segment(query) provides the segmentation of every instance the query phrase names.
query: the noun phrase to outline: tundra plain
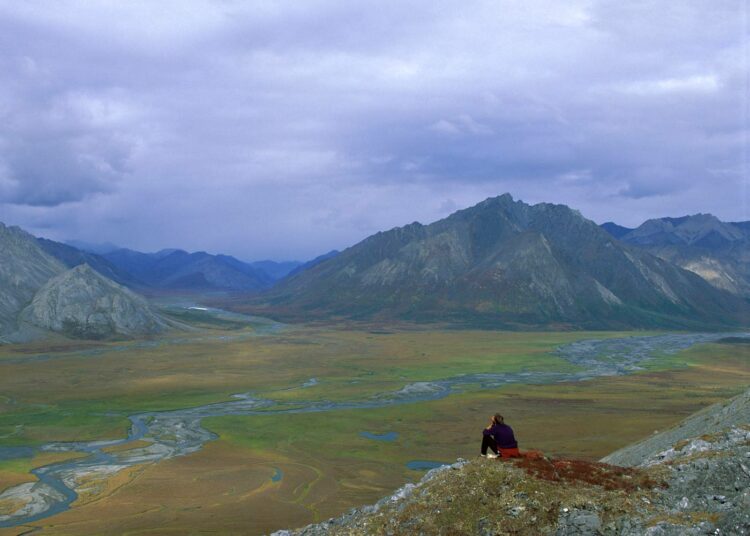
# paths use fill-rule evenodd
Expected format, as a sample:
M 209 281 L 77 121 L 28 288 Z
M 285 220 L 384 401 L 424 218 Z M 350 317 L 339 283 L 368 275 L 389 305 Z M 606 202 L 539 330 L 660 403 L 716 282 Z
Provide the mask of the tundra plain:
M 371 503 L 424 473 L 406 466 L 413 461 L 451 462 L 460 457 L 477 456 L 480 431 L 490 414 L 500 411 L 514 428 L 522 448 L 540 449 L 550 454 L 592 460 L 675 423 L 696 410 L 742 391 L 750 382 L 750 345 L 727 342 L 703 343 L 675 353 L 657 355 L 634 373 L 567 382 L 537 383 L 534 373 L 575 372 L 576 367 L 553 352 L 557 347 L 579 340 L 650 335 L 644 332 L 522 332 L 455 330 L 421 326 L 351 326 L 346 329 L 321 326 L 281 326 L 271 323 L 237 321 L 193 311 L 179 317 L 197 326 L 195 331 L 146 341 L 94 343 L 59 341 L 0 347 L 0 449 L 33 447 L 27 456 L 0 460 L 0 490 L 36 478 L 28 471 L 78 454 L 44 452 L 34 448 L 47 443 L 125 438 L 131 425 L 128 416 L 142 412 L 175 410 L 222 402 L 244 392 L 272 403 L 251 415 L 204 417 L 202 425 L 218 437 L 191 454 L 133 466 L 91 486 L 65 512 L 25 525 L 0 529 L 0 535 L 18 535 L 40 527 L 40 534 L 259 534 L 327 519 L 354 506 Z M 404 387 L 464 375 L 526 373 L 531 380 L 490 388 L 468 382 L 441 398 L 375 407 L 293 412 L 306 404 L 341 404 L 396 392 Z M 140 448 L 139 442 L 111 449 Z M 288 412 L 273 411 L 282 405 Z

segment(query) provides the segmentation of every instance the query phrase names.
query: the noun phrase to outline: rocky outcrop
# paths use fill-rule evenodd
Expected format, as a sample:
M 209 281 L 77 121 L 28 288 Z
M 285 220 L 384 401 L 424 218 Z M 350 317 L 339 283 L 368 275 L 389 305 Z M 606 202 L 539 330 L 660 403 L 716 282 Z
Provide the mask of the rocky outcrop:
M 672 536 L 714 534 L 729 534 L 733 535 L 750 534 L 750 428 L 746 419 L 744 424 L 718 432 L 681 440 L 665 450 L 649 456 L 638 465 L 642 470 L 661 474 L 666 484 L 652 499 L 657 515 L 646 518 L 644 525 L 649 527 L 649 534 L 655 536 Z
M 34 237 L 17 227 L 8 227 L 0 223 L 0 336 L 13 332 L 17 329 L 17 317 L 22 308 L 28 304 L 40 287 L 46 283 L 50 278 L 65 271 L 66 267 L 41 249 Z
M 129 337 L 154 334 L 163 331 L 167 326 L 166 322 L 158 315 L 152 311 L 146 300 L 112 281 L 107 279 L 84 264 L 63 273 L 51 279 L 37 292 L 32 301 L 22 312 L 20 316 L 21 320 L 40 328 L 57 332 L 73 337 L 95 339 L 123 336 Z
M 691 417 L 673 429 L 605 457 L 609 463 L 534 457 L 505 461 L 480 458 L 474 461 L 460 460 L 455 464 L 430 471 L 417 484 L 409 484 L 373 505 L 354 509 L 340 517 L 300 529 L 277 531 L 274 536 L 289 536 L 423 534 L 532 535 L 579 536 L 589 535 L 634 536 L 673 536 L 715 534 L 750 535 L 750 394 L 750 390 L 726 403 L 717 405 Z M 614 461 L 634 467 L 620 467 Z

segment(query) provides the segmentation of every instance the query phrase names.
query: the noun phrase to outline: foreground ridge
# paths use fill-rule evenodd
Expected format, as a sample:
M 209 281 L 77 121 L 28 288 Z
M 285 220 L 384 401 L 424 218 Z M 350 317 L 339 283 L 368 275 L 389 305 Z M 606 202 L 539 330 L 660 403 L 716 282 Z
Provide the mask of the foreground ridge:
M 475 534 L 485 536 L 511 534 L 662 536 L 710 534 L 750 534 L 750 394 L 749 390 L 728 402 L 712 406 L 687 419 L 675 428 L 609 456 L 605 460 L 621 460 L 627 467 L 601 462 L 547 458 L 542 456 L 503 461 L 490 459 L 464 460 L 430 471 L 417 484 L 408 484 L 376 504 L 355 509 L 340 517 L 299 529 L 278 531 L 273 536 L 440 534 Z M 710 423 L 708 433 L 693 435 L 700 423 Z M 640 455 L 639 463 L 632 463 Z

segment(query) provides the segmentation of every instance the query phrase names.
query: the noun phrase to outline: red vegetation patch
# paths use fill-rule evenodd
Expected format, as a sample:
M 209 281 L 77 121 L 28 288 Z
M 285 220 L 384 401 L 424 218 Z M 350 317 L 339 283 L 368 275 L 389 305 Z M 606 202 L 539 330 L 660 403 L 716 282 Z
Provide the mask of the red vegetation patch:
M 543 480 L 559 482 L 568 482 L 585 483 L 602 487 L 606 490 L 616 490 L 635 491 L 639 489 L 650 489 L 656 487 L 667 487 L 666 483 L 656 481 L 641 471 L 631 468 L 626 468 L 602 463 L 579 460 L 547 458 L 536 453 L 531 453 L 513 461 L 516 466 L 523 469 L 530 475 Z

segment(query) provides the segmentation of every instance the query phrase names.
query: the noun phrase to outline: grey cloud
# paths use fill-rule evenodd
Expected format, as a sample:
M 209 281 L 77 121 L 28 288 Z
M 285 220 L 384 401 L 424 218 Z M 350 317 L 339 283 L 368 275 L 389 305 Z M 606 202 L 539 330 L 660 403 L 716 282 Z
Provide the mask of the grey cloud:
M 741 11 L 736 2 L 556 2 L 438 1 L 358 3 L 327 1 L 254 3 L 197 1 L 98 6 L 83 2 L 65 7 L 30 2 L 0 5 L 0 203 L 15 223 L 41 226 L 52 221 L 60 236 L 152 248 L 171 246 L 232 252 L 250 259 L 267 255 L 301 257 L 348 245 L 371 232 L 401 224 L 444 216 L 448 206 L 464 206 L 507 190 L 528 201 L 567 202 L 594 219 L 618 219 L 629 225 L 664 212 L 667 199 L 683 212 L 713 211 L 725 219 L 747 219 L 746 208 L 736 191 L 743 172 L 743 135 L 748 119 L 739 109 L 748 84 Z M 23 204 L 40 206 L 36 212 L 23 209 Z M 716 169 L 726 178 L 717 185 Z
M 64 203 L 81 201 L 95 194 L 114 192 L 118 183 L 131 172 L 130 160 L 138 142 L 129 129 L 128 108 L 109 87 L 103 90 L 78 86 L 59 86 L 49 80 L 51 67 L 44 60 L 38 61 L 26 55 L 12 55 L 0 60 L 0 81 L 4 82 L 4 90 L 0 95 L 0 203 L 53 207 Z

